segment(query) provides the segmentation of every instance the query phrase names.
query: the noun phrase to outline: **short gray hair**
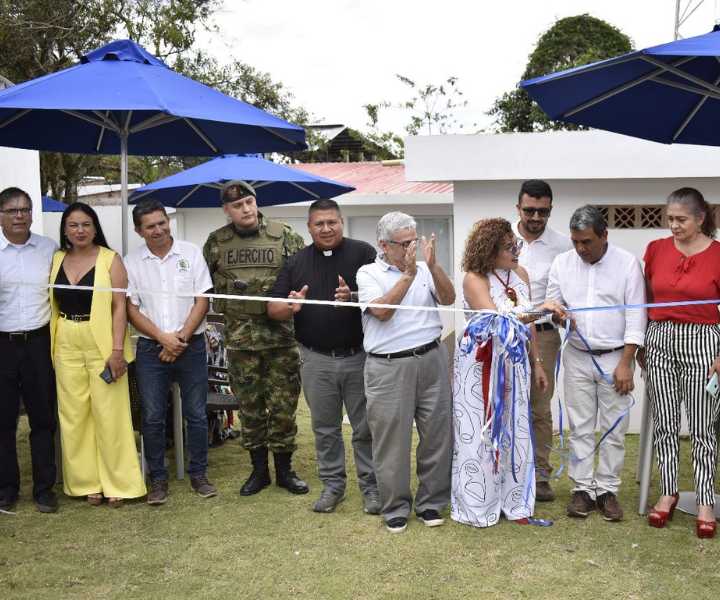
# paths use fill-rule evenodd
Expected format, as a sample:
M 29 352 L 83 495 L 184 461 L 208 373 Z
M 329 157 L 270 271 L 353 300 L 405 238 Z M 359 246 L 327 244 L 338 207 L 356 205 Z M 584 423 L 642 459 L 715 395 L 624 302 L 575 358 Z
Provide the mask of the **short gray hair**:
M 596 235 L 601 236 L 606 232 L 607 228 L 606 222 L 601 212 L 596 206 L 586 205 L 575 210 L 571 217 L 569 227 L 572 230 L 577 231 L 592 228 Z
M 401 212 L 390 212 L 381 217 L 377 226 L 377 241 L 389 241 L 394 233 L 400 230 L 407 229 L 417 229 L 417 224 L 415 219 L 411 216 Z

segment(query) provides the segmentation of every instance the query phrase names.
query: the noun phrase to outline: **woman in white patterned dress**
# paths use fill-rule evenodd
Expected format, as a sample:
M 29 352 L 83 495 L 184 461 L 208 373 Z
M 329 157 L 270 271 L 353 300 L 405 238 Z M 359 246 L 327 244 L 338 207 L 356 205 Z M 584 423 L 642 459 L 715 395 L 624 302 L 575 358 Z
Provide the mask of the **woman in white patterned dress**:
M 463 288 L 466 308 L 482 313 L 469 313 L 468 323 L 458 342 L 455 360 L 453 394 L 454 442 L 451 501 L 451 515 L 454 520 L 478 527 L 495 525 L 503 513 L 508 520 L 525 520 L 533 515 L 535 493 L 534 460 L 529 404 L 530 376 L 544 390 L 549 381 L 537 354 L 534 328 L 524 325 L 538 318 L 541 311 L 552 311 L 562 318 L 566 315 L 556 302 L 547 302 L 536 308 L 532 306 L 527 272 L 518 265 L 518 246 L 509 222 L 503 219 L 488 219 L 476 222 L 467 240 L 462 266 L 465 273 Z

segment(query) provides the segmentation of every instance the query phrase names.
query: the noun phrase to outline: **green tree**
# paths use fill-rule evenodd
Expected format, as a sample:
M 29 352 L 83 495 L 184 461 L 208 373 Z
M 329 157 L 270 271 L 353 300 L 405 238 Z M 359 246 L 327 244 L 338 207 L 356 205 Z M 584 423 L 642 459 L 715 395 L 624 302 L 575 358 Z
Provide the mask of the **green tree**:
M 631 40 L 617 28 L 598 18 L 585 14 L 558 20 L 550 29 L 540 36 L 536 47 L 530 56 L 522 78 L 524 80 L 600 60 L 614 57 L 629 52 L 633 49 Z M 502 132 L 527 132 L 566 129 L 579 129 L 577 125 L 551 121 L 523 89 L 519 88 L 504 94 L 496 100 L 488 114 L 494 117 L 497 129 Z
M 197 35 L 202 30 L 216 30 L 213 17 L 222 4 L 221 0 L 56 0 L 0 0 L 0 74 L 17 83 L 63 69 L 75 63 L 81 55 L 115 38 L 128 37 L 143 45 L 174 69 L 222 91 L 294 122 L 305 123 L 308 118 L 307 111 L 295 105 L 291 94 L 268 74 L 234 59 L 224 65 L 195 47 Z M 119 164 L 116 157 L 46 153 L 41 154 L 41 190 L 67 202 L 77 199 L 77 186 L 85 175 L 100 175 L 111 181 L 119 180 Z M 197 163 L 198 159 L 170 157 L 131 157 L 129 167 L 131 181 L 147 182 Z

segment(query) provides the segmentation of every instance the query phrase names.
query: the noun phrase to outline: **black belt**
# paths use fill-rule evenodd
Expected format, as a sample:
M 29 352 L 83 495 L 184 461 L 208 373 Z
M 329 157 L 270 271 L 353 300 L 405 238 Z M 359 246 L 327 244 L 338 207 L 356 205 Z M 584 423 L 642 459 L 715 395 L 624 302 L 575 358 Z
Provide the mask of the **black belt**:
M 45 325 L 37 329 L 28 331 L 6 332 L 0 332 L 0 339 L 12 342 L 24 342 L 31 338 L 49 334 L 49 325 Z
M 344 358 L 352 356 L 361 352 L 363 352 L 363 347 L 358 347 L 344 348 L 340 349 L 324 350 L 319 349 L 309 346 L 304 346 L 309 350 L 316 353 L 334 358 Z
M 590 354 L 594 356 L 599 356 L 617 351 L 624 349 L 624 346 L 614 348 L 610 349 L 594 349 L 590 350 L 584 349 L 579 349 L 582 351 Z
M 85 322 L 90 320 L 91 316 L 90 314 L 67 314 L 59 311 L 58 315 L 64 319 L 76 322 Z
M 554 330 L 555 328 L 551 323 L 547 322 L 544 323 L 536 324 L 535 323 L 535 327 L 536 331 L 545 331 Z
M 406 350 L 393 353 L 382 354 L 376 353 L 369 353 L 369 356 L 378 358 L 393 359 L 404 358 L 414 356 L 420 356 L 439 346 L 439 340 L 435 340 L 430 343 Z

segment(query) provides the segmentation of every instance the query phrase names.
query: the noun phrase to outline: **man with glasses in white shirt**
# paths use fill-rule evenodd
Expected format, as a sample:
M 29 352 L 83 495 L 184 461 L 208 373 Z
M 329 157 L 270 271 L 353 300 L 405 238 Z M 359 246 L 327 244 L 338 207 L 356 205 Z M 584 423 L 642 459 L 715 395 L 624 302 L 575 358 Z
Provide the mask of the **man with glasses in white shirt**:
M 57 499 L 53 489 L 56 478 L 54 439 L 56 428 L 56 401 L 55 382 L 50 353 L 49 321 L 51 312 L 47 287 L 53 255 L 58 245 L 48 238 L 31 232 L 32 216 L 32 204 L 30 196 L 20 188 L 8 188 L 0 192 L 0 311 L 0 398 L 0 510 L 11 510 L 18 500 L 20 479 L 16 448 L 16 432 L 21 397 L 29 420 L 33 483 L 33 496 L 37 509 L 44 513 L 56 512 L 58 507 Z
M 617 498 L 624 459 L 624 439 L 628 424 L 627 416 L 616 424 L 617 419 L 631 406 L 636 349 L 643 344 L 647 319 L 645 309 L 575 312 L 572 333 L 563 355 L 564 379 L 564 395 L 570 431 L 569 447 L 570 451 L 569 476 L 575 483 L 567 513 L 569 517 L 584 518 L 597 507 L 606 521 L 621 521 L 624 514 Z M 570 221 L 571 238 L 575 249 L 558 256 L 551 266 L 546 297 L 560 302 L 571 308 L 643 304 L 645 300 L 645 283 L 639 259 L 627 251 L 608 243 L 607 227 L 602 215 L 596 207 L 584 206 L 574 212 Z M 598 466 L 594 469 L 595 431 L 597 427 L 605 436 L 599 447 Z
M 553 196 L 551 187 L 543 180 L 528 180 L 523 183 L 519 192 L 517 208 L 519 219 L 512 227 L 520 245 L 519 263 L 529 274 L 532 303 L 538 305 L 545 301 L 550 267 L 556 256 L 573 248 L 569 238 L 547 226 L 551 214 Z M 555 495 L 549 483 L 552 468 L 550 461 L 550 452 L 553 445 L 553 428 L 551 402 L 554 392 L 554 374 L 556 357 L 560 347 L 560 335 L 549 315 L 534 322 L 539 358 L 548 376 L 548 387 L 543 391 L 532 378 L 530 398 L 535 458 L 536 500 L 540 502 L 554 501 Z
M 393 533 L 404 532 L 413 503 L 410 481 L 413 422 L 417 425 L 419 441 L 416 453 L 418 486 L 414 501 L 414 509 L 419 520 L 428 527 L 442 525 L 444 521 L 440 514 L 449 501 L 452 444 L 450 379 L 447 352 L 440 340 L 442 324 L 437 311 L 368 307 L 363 310 L 364 349 L 367 353 L 364 374 L 368 424 L 371 432 L 373 456 L 383 516 L 387 530 Z M 410 215 L 392 211 L 381 218 L 377 227 L 377 239 L 381 253 L 373 263 L 362 266 L 357 273 L 359 301 L 365 303 L 431 307 L 453 304 L 455 297 L 454 286 L 437 261 L 435 253 L 435 238 L 418 240 L 415 221 Z M 418 241 L 425 261 L 419 263 L 416 258 Z

